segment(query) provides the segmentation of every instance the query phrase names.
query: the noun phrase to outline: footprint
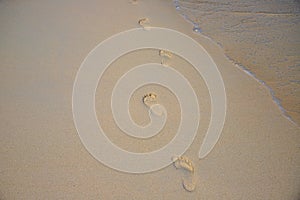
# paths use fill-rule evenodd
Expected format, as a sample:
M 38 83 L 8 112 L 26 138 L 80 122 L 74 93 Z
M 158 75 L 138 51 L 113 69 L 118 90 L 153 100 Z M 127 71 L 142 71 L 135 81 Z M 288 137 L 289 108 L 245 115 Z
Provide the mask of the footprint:
M 150 108 L 152 105 L 157 104 L 157 95 L 154 93 L 149 93 L 143 96 L 143 102 L 146 106 Z
M 170 58 L 172 57 L 172 53 L 168 51 L 164 50 L 160 50 L 159 53 L 160 56 Z
M 143 19 L 139 19 L 138 24 L 144 28 L 144 30 L 149 30 L 150 28 L 150 22 L 148 18 L 141 18 Z
M 149 93 L 145 95 L 144 95 L 143 99 L 143 103 L 149 108 L 152 113 L 158 116 L 162 116 L 164 113 L 165 112 L 163 106 L 157 103 L 157 95 L 153 93 Z
M 196 178 L 194 172 L 194 166 L 192 162 L 187 157 L 183 156 L 174 156 L 172 159 L 173 163 L 177 170 L 178 169 L 184 169 L 186 173 L 185 172 L 184 177 L 182 180 L 182 184 L 185 190 L 189 191 L 190 192 L 194 191 L 196 187 Z
M 160 50 L 159 52 L 159 56 L 160 54 L 162 61 L 161 59 L 161 64 L 167 66 L 168 66 L 168 62 L 171 58 L 172 57 L 172 53 L 168 51 L 164 50 Z
M 182 168 L 192 173 L 194 172 L 194 168 L 193 164 L 187 157 L 183 156 L 174 156 L 172 159 L 173 162 L 175 167 L 178 169 Z

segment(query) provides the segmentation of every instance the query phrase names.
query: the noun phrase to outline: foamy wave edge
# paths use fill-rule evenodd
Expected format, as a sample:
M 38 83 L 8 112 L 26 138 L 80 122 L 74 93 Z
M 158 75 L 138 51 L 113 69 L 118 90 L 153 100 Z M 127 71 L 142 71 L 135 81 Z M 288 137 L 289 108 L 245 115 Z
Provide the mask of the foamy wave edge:
M 281 102 L 275 95 L 274 91 L 271 87 L 267 85 L 265 81 L 261 80 L 252 72 L 243 65 L 242 64 L 237 62 L 232 58 L 225 54 L 225 51 L 223 51 L 225 55 L 226 58 L 230 61 L 238 68 L 248 75 L 256 81 L 263 85 L 269 92 L 272 98 L 272 100 L 278 107 L 284 117 L 294 124 L 298 126 L 299 126 L 291 117 L 287 112 L 285 108 L 282 106 Z M 193 29 L 195 33 L 205 37 L 206 38 L 207 38 L 218 46 L 223 49 L 222 45 L 213 40 L 212 38 L 207 35 L 204 35 L 201 30 L 200 25 L 192 20 L 186 15 L 182 13 L 178 12 L 180 16 L 182 16 L 187 22 L 192 24 L 193 25 Z M 178 0 L 173 0 L 173 6 L 174 4 L 176 10 L 180 12 L 181 8 Z

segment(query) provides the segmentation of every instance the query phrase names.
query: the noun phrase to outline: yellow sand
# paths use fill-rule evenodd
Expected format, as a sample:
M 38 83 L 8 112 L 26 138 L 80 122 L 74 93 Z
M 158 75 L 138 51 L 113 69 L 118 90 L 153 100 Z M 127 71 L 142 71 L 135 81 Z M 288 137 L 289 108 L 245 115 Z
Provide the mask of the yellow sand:
M 300 42 L 299 38 L 300 32 L 299 26 L 300 20 L 299 16 L 300 8 L 299 1 L 288 0 L 284 1 L 277 0 L 261 1 L 237 1 L 233 0 L 211 1 L 185 0 L 177 0 L 177 4 L 181 8 L 177 11 L 200 25 L 203 34 L 208 36 L 221 45 L 225 52 L 234 62 L 239 64 L 251 71 L 256 78 L 263 80 L 266 84 L 271 89 L 276 101 L 280 103 L 288 116 L 300 126 L 300 94 L 299 85 L 300 75 L 299 71 L 300 57 Z
M 298 199 L 300 183 L 300 133 L 299 128 L 286 119 L 272 100 L 267 89 L 231 63 L 224 55 L 222 49 L 208 39 L 193 33 L 191 25 L 176 13 L 171 1 L 138 1 L 136 5 L 128 1 L 68 1 L 0 1 L 0 23 L 1 27 L 0 48 L 1 71 L 0 76 L 0 117 L 1 121 L 0 132 L 0 199 L 275 199 Z M 174 29 L 189 35 L 201 44 L 211 55 L 218 66 L 224 79 L 228 101 L 228 109 L 225 125 L 220 140 L 208 157 L 202 160 L 196 158 L 209 122 L 210 105 L 207 90 L 202 80 L 187 63 L 175 57 L 169 62 L 190 80 L 200 100 L 201 118 L 198 135 L 186 154 L 194 163 L 197 185 L 195 191 L 190 193 L 183 189 L 181 183 L 182 174 L 171 165 L 157 172 L 138 175 L 127 174 L 112 170 L 96 160 L 86 151 L 79 138 L 73 122 L 71 100 L 73 83 L 79 66 L 90 50 L 100 42 L 113 34 L 139 26 L 138 21 L 142 18 L 148 18 L 150 25 Z M 125 136 L 116 128 L 108 105 L 111 89 L 120 75 L 135 65 L 147 61 L 161 61 L 157 52 L 149 50 L 144 52 L 135 52 L 126 58 L 122 58 L 111 66 L 98 88 L 96 97 L 98 120 L 105 119 L 105 129 L 111 132 L 109 138 L 123 148 L 134 151 L 150 151 L 166 144 L 175 132 L 180 119 L 178 105 L 174 96 L 163 89 L 149 86 L 136 92 L 131 101 L 131 113 L 139 124 L 147 123 L 147 113 L 140 98 L 147 92 L 154 90 L 160 102 L 167 107 L 169 117 L 164 132 L 151 141 L 136 142 Z

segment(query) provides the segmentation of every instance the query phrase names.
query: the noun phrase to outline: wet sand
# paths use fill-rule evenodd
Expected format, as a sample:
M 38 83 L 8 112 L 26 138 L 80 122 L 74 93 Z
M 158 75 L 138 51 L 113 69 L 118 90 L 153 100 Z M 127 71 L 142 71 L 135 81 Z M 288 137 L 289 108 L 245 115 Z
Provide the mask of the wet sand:
M 258 1 L 254 0 L 246 1 L 236 1 L 232 0 L 218 1 L 208 1 L 178 0 L 176 4 L 180 13 L 200 27 L 203 34 L 211 38 L 216 42 L 224 49 L 225 53 L 232 61 L 250 72 L 252 76 L 264 83 L 269 88 L 274 100 L 282 109 L 283 113 L 296 123 L 300 125 L 300 73 L 299 69 L 300 63 L 300 28 L 300 5 L 299 1 L 281 1 L 275 0 L 267 1 Z
M 225 55 L 223 49 L 211 40 L 192 31 L 192 25 L 188 23 L 176 12 L 172 1 L 140 1 L 133 5 L 130 1 L 99 2 L 65 1 L 0 1 L 0 23 L 2 28 L 0 37 L 1 81 L 0 115 L 1 119 L 0 134 L 0 199 L 7 199 L 295 199 L 299 198 L 300 176 L 299 128 L 283 116 L 279 108 L 273 101 L 268 89 L 235 66 Z M 202 45 L 214 59 L 224 79 L 228 104 L 226 120 L 221 137 L 214 149 L 205 159 L 198 160 L 198 152 L 210 120 L 210 104 L 208 92 L 203 80 L 188 63 L 175 56 L 169 64 L 186 76 L 193 86 L 200 101 L 201 115 L 200 125 L 197 136 L 185 155 L 193 162 L 197 184 L 194 192 L 186 192 L 182 186 L 183 173 L 172 165 L 153 173 L 143 174 L 127 174 L 110 169 L 93 158 L 82 145 L 75 128 L 72 116 L 72 90 L 76 74 L 84 58 L 97 44 L 114 34 L 133 28 L 139 27 L 138 20 L 145 17 L 149 18 L 149 25 L 174 29 L 190 36 Z M 142 88 L 133 95 L 130 105 L 132 116 L 139 124 L 145 124 L 148 119 L 140 97 L 147 92 L 155 90 L 161 102 L 169 112 L 166 126 L 158 136 L 149 141 L 137 141 L 124 136 L 113 121 L 109 106 L 111 89 L 121 75 L 136 64 L 147 62 L 161 62 L 157 51 L 147 50 L 140 52 L 135 52 L 121 58 L 112 64 L 97 88 L 96 105 L 98 119 L 103 122 L 109 138 L 116 144 L 125 149 L 133 151 L 151 151 L 165 145 L 176 131 L 180 119 L 178 103 L 173 95 L 164 88 L 153 86 Z

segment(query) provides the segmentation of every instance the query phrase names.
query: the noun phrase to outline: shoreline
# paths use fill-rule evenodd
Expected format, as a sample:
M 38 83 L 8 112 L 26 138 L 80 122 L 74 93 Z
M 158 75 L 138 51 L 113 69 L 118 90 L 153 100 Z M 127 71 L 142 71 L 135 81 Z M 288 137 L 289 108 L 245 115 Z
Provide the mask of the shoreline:
M 273 90 L 265 81 L 260 79 L 248 68 L 242 65 L 242 63 L 238 63 L 234 58 L 232 58 L 224 52 L 224 53 L 233 64 L 240 68 L 240 69 L 253 78 L 261 84 L 265 86 L 269 91 L 271 96 L 272 96 L 273 101 L 278 107 L 282 113 L 283 116 L 299 127 L 300 126 L 289 114 L 287 110 L 283 107 L 280 99 L 278 99 L 274 92 L 274 88 Z M 219 46 L 221 47 L 219 48 L 224 48 L 223 46 L 208 35 L 207 35 L 203 33 L 202 32 L 200 24 L 197 23 L 190 19 L 186 14 L 182 13 L 180 13 L 181 9 L 182 9 L 180 5 L 179 0 L 173 0 L 173 3 L 175 8 L 178 12 L 178 14 L 182 16 L 187 22 L 193 25 L 194 29 L 199 30 L 197 31 L 193 31 L 196 33 L 209 38 L 210 39 Z
M 212 37 L 209 33 L 201 31 L 201 27 L 200 22 L 197 23 L 198 18 L 202 19 L 200 14 L 196 15 L 195 19 L 193 20 L 187 15 L 191 14 L 186 7 L 185 11 L 181 5 L 181 4 L 186 3 L 191 4 L 195 4 L 197 7 L 197 3 L 193 2 L 194 1 L 188 2 L 183 2 L 185 1 L 180 2 L 180 0 L 173 0 L 173 3 L 175 8 L 182 17 L 195 28 L 200 31 L 196 32 L 197 33 L 209 38 L 223 49 L 225 54 L 228 58 L 231 61 L 236 65 L 243 71 L 249 75 L 260 83 L 264 85 L 269 91 L 275 104 L 277 104 L 278 107 L 281 111 L 284 116 L 299 127 L 300 125 L 298 120 L 296 119 L 299 118 L 296 114 L 297 113 L 297 109 L 293 110 L 293 106 L 296 104 L 285 105 L 287 106 L 282 105 L 282 101 L 287 101 L 290 99 L 288 98 L 293 98 L 297 101 L 297 98 L 290 95 L 290 96 L 283 99 L 280 99 L 284 93 L 280 92 L 275 85 L 275 88 L 269 84 L 270 81 L 263 80 L 262 77 L 260 79 L 257 74 L 253 72 L 250 67 L 244 65 L 243 62 L 238 62 L 235 57 L 237 56 L 235 56 L 225 52 L 225 48 L 227 48 L 227 46 L 223 47 L 223 41 L 218 41 L 215 39 L 219 36 L 216 36 Z M 196 8 L 193 12 L 198 10 Z M 235 48 L 237 49 L 240 47 L 238 46 Z M 290 13 L 292 15 L 296 13 Z M 290 77 L 285 77 L 288 78 Z

